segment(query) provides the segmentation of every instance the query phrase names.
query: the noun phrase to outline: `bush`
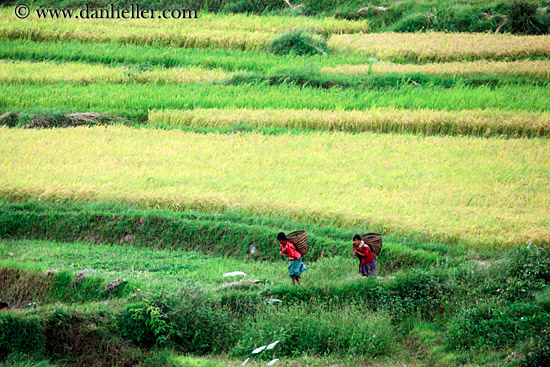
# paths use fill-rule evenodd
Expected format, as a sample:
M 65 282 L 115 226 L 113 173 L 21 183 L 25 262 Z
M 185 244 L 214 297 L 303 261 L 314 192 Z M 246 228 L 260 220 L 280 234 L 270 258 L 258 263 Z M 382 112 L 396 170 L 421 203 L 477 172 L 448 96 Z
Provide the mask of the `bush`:
M 119 318 L 119 327 L 123 337 L 138 346 L 145 347 L 151 347 L 155 345 L 164 345 L 168 343 L 170 338 L 175 330 L 175 328 L 170 319 L 169 313 L 173 310 L 168 304 L 159 299 L 147 298 L 140 303 L 129 305 L 121 314 Z
M 387 286 L 388 292 L 381 302 L 390 312 L 395 319 L 400 319 L 417 313 L 426 318 L 432 318 L 436 313 L 444 311 L 442 307 L 445 296 L 448 291 L 445 282 L 446 274 L 439 274 L 422 270 L 411 270 L 403 276 L 398 277 Z
M 272 40 L 268 47 L 268 51 L 277 55 L 295 54 L 298 55 L 315 55 L 320 54 L 325 56 L 328 52 L 328 46 L 325 38 L 315 32 L 310 28 L 301 28 L 288 31 L 276 38 Z
M 266 357 L 279 356 L 289 356 L 307 353 L 322 355 L 332 353 L 343 355 L 367 355 L 371 357 L 390 353 L 394 339 L 393 331 L 388 318 L 382 313 L 376 314 L 358 307 L 350 306 L 334 310 L 317 304 L 303 304 L 305 305 L 281 306 L 263 312 L 256 317 L 250 317 L 243 327 L 243 337 L 233 350 L 233 354 L 243 357 L 249 355 L 251 351 L 260 346 L 280 340 L 273 352 L 265 352 Z
M 509 26 L 508 27 L 511 32 L 519 34 L 547 34 L 550 30 L 550 17 L 547 15 L 539 14 L 537 11 L 537 5 L 531 2 L 520 0 L 515 0 L 510 6 L 507 13 Z

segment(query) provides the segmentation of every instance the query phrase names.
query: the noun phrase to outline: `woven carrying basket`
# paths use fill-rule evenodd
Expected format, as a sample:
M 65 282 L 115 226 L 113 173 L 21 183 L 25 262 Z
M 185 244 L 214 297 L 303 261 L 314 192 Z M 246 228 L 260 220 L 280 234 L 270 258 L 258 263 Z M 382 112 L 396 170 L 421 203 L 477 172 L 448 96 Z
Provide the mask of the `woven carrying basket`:
M 369 246 L 370 250 L 377 256 L 380 254 L 382 247 L 382 235 L 378 233 L 368 233 L 361 236 L 361 237 L 364 243 Z
M 301 230 L 293 232 L 292 232 L 286 235 L 288 241 L 295 245 L 297 251 L 303 256 L 307 254 L 308 250 L 308 244 L 306 232 L 307 231 Z

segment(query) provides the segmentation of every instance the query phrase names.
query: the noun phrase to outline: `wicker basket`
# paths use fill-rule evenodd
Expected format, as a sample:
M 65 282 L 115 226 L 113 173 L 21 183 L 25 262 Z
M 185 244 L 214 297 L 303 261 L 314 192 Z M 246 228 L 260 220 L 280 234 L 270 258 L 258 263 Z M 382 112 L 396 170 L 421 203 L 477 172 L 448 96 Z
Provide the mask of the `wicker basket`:
M 297 251 L 303 256 L 307 254 L 308 250 L 308 244 L 306 232 L 307 231 L 301 230 L 293 232 L 292 232 L 286 235 L 288 241 L 295 245 Z
M 382 247 L 382 235 L 378 233 L 368 233 L 361 236 L 362 240 L 365 244 L 369 246 L 370 250 L 377 256 L 380 254 Z

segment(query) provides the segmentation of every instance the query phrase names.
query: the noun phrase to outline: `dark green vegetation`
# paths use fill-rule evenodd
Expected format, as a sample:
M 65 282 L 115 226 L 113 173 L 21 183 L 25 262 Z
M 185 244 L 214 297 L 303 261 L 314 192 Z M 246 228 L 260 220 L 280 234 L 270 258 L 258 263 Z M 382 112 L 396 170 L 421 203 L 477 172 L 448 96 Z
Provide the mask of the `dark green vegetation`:
M 500 31 L 521 34 L 548 34 L 550 30 L 550 14 L 545 1 L 526 0 L 500 1 L 449 1 L 379 0 L 365 1 L 353 0 L 340 1 L 314 0 L 292 1 L 288 4 L 284 1 L 276 0 L 259 1 L 225 0 L 188 0 L 181 2 L 170 0 L 143 0 L 139 1 L 125 0 L 110 1 L 96 0 L 90 3 L 99 7 L 106 7 L 112 3 L 121 8 L 126 7 L 133 3 L 138 3 L 144 7 L 160 9 L 188 7 L 202 11 L 229 13 L 279 14 L 314 16 L 319 15 L 348 19 L 368 19 L 370 27 L 375 31 L 386 31 L 413 32 L 427 30 L 470 32 Z M 79 7 L 91 2 L 86 0 L 37 0 L 33 3 L 38 6 Z M 6 4 L 15 4 L 22 1 L 10 0 Z
M 268 52 L 278 55 L 294 54 L 299 55 L 326 55 L 328 52 L 328 46 L 326 40 L 323 36 L 316 34 L 313 29 L 304 28 L 300 28 L 287 31 L 278 37 L 272 40 L 268 48 Z
M 268 73 L 243 73 L 235 74 L 230 80 L 222 82 L 227 85 L 243 85 L 250 84 L 276 86 L 281 85 L 327 89 L 334 88 L 352 88 L 362 90 L 381 90 L 396 89 L 412 85 L 418 87 L 436 87 L 444 89 L 456 87 L 472 87 L 483 86 L 495 88 L 516 85 L 527 85 L 547 87 L 549 80 L 545 77 L 530 77 L 510 75 L 484 74 L 476 74 L 461 76 L 440 76 L 421 73 L 401 73 L 367 74 L 356 76 L 341 74 L 329 74 L 321 72 L 317 67 L 310 66 L 301 68 L 275 70 Z

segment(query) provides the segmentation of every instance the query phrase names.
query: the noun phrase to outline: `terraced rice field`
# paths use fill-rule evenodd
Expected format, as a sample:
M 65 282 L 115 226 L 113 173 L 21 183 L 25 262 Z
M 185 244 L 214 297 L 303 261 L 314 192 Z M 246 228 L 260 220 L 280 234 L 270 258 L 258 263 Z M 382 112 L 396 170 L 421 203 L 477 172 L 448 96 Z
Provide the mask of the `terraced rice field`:
M 15 19 L 12 6 L 0 9 L 0 299 L 9 311 L 0 311 L 0 367 L 15 366 L 213 366 L 264 365 L 274 358 L 279 366 L 479 366 L 493 364 L 515 366 L 545 353 L 547 343 L 550 222 L 550 37 L 484 33 L 370 33 L 369 22 L 290 16 L 200 14 L 199 19 L 106 21 Z M 310 245 L 302 287 L 291 287 L 286 266 L 280 259 L 276 233 L 307 229 Z M 327 55 L 271 54 L 266 47 L 285 31 L 308 26 L 328 41 Z M 384 237 L 377 278 L 361 279 L 351 252 L 352 235 L 379 231 Z M 223 278 L 223 273 L 244 269 L 246 278 Z M 251 352 L 278 340 L 273 349 Z

